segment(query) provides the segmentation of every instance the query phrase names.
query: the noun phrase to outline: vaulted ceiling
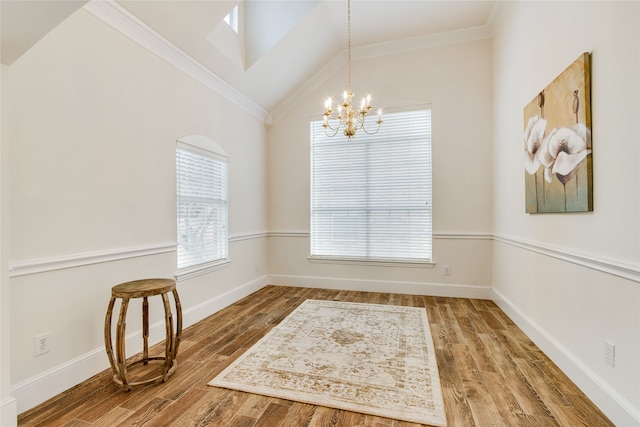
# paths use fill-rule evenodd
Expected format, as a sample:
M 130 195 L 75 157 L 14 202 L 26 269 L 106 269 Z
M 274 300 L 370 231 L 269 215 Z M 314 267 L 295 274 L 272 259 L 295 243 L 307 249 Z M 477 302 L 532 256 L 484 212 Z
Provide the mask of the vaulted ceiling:
M 106 0 L 160 35 L 266 111 L 271 111 L 330 62 L 345 52 L 347 43 L 347 0 L 132 0 Z M 489 25 L 497 0 L 351 0 L 352 49 L 371 48 L 391 42 L 452 34 Z M 61 1 L 57 0 L 0 0 L 0 28 L 2 63 L 9 65 L 57 25 L 88 2 L 80 0 Z M 235 33 L 224 19 L 238 5 L 239 33 Z

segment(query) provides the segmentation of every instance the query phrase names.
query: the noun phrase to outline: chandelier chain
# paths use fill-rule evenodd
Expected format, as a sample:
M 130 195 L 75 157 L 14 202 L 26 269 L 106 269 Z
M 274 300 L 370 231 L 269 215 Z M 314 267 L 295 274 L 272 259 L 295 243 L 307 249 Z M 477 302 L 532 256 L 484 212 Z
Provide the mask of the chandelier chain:
M 351 92 L 351 6 L 351 2 L 352 1 L 348 0 L 347 4 L 348 12 L 348 23 L 347 27 L 348 43 L 348 91 Z

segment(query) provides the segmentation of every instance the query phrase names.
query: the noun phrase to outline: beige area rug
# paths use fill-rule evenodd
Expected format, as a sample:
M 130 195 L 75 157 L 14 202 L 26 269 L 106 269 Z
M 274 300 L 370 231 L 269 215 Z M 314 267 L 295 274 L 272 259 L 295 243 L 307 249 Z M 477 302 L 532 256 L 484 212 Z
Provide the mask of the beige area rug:
M 426 313 L 423 308 L 329 301 L 306 300 L 278 325 L 212 380 L 208 385 L 221 387 L 406 421 L 438 426 L 447 426 L 434 349 Z

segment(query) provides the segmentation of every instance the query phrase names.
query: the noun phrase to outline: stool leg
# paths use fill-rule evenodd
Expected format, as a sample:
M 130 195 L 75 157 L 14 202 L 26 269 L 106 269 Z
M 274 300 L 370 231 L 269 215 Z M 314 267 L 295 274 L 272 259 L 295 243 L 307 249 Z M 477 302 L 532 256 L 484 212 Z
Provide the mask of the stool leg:
M 112 335 L 111 328 L 112 316 L 116 298 L 112 296 L 110 301 L 108 307 L 105 319 L 105 327 L 104 332 L 105 346 L 109 361 L 114 375 L 119 374 L 114 360 L 113 349 Z
M 149 310 L 148 297 L 144 297 L 142 306 L 143 310 L 142 314 L 143 328 L 143 356 L 142 360 L 144 365 L 148 365 L 148 349 L 149 327 Z
M 173 324 L 171 308 L 167 294 L 163 292 L 162 296 L 165 315 L 166 336 L 165 345 L 165 363 L 163 375 L 163 382 L 165 382 L 167 378 L 170 369 L 173 362 L 172 354 L 172 350 L 174 345 Z
M 130 298 L 123 298 L 120 308 L 119 318 L 117 326 L 116 337 L 116 345 L 117 361 L 119 372 L 119 376 L 123 386 L 128 390 L 132 389 L 128 384 L 128 379 L 126 361 L 125 345 L 126 315 Z
M 182 313 L 180 300 L 176 289 L 174 289 L 172 293 L 173 293 L 174 300 L 176 308 L 177 326 L 176 332 L 176 336 L 173 347 L 172 352 L 172 360 L 176 358 L 179 346 L 181 340 L 182 326 Z

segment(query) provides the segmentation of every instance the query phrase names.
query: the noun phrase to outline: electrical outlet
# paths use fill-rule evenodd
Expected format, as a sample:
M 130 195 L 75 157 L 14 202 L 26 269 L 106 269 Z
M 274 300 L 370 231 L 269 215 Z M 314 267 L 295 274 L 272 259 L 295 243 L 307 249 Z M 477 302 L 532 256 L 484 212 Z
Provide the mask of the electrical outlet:
M 37 356 L 49 352 L 50 350 L 49 333 L 45 333 L 35 336 L 34 342 L 35 356 Z
M 604 344 L 604 361 L 608 364 L 613 367 L 615 364 L 615 345 L 611 342 L 605 339 Z
M 451 270 L 449 265 L 445 265 L 443 268 L 443 275 L 446 276 L 450 276 L 451 274 Z

